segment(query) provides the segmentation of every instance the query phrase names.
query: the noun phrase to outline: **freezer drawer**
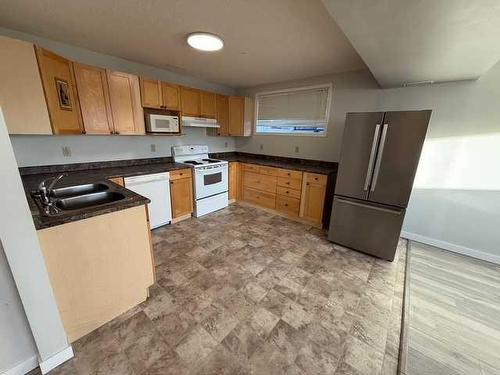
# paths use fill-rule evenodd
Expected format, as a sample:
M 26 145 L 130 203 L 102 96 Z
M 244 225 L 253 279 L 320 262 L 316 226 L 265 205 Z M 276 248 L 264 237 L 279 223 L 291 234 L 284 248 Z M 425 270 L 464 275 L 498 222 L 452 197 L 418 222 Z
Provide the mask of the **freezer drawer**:
M 404 217 L 405 210 L 368 202 L 335 196 L 334 198 L 328 238 L 332 242 L 381 258 L 392 261 L 394 258 Z

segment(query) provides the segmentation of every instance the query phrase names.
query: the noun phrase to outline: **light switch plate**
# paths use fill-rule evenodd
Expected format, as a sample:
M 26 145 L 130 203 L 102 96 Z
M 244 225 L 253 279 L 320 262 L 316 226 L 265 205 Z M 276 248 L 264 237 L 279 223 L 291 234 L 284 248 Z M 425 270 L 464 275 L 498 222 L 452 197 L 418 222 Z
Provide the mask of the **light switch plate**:
M 299 153 L 299 146 L 295 146 L 295 153 Z
M 260 144 L 260 150 L 263 150 L 264 148 L 263 144 Z
M 150 150 L 152 153 L 156 152 L 156 144 L 150 144 Z

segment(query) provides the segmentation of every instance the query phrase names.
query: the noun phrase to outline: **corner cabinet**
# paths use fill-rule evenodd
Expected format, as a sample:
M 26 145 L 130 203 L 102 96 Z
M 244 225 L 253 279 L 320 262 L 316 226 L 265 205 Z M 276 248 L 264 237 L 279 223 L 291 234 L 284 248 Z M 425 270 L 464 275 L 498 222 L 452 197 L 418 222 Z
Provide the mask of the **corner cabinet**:
M 9 134 L 53 134 L 39 70 L 35 53 L 34 44 L 6 37 L 0 35 L 0 49 L 2 53 L 2 60 L 0 66 L 0 103 L 8 130 Z
M 80 107 L 74 80 L 74 75 L 72 62 L 52 52 L 36 46 L 38 62 L 44 90 L 48 109 L 54 135 L 55 134 L 82 134 L 84 131 L 80 111 Z
M 193 210 L 193 183 L 191 169 L 187 168 L 170 172 L 170 188 L 173 223 L 190 217 Z
M 136 135 L 145 134 L 145 128 L 143 110 L 142 110 L 138 77 L 134 75 L 121 72 L 106 70 L 109 89 L 110 103 L 113 120 L 115 134 L 130 135 Z
M 230 96 L 228 100 L 228 105 L 229 109 L 228 114 L 229 118 L 228 125 L 228 136 L 250 136 L 252 133 L 252 128 L 254 121 L 254 103 L 253 99 L 246 97 L 234 96 Z

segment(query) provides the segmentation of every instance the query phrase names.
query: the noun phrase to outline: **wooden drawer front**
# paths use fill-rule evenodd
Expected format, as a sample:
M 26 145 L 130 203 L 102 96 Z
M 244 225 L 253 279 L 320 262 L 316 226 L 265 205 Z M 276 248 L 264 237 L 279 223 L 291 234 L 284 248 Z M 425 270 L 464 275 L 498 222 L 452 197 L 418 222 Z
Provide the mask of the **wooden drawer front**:
M 303 172 L 299 171 L 284 169 L 279 169 L 278 174 L 279 177 L 295 179 L 302 180 L 302 173 Z
M 260 167 L 256 165 L 250 164 L 243 164 L 243 170 L 246 171 L 252 172 L 259 173 Z
M 300 199 L 301 195 L 301 191 L 296 189 L 287 188 L 287 187 L 278 186 L 277 189 L 277 194 L 280 195 L 293 198 Z
M 191 177 L 191 169 L 187 168 L 188 169 L 182 169 L 178 170 L 170 171 L 170 180 L 175 180 L 183 178 Z
M 259 191 L 246 187 L 243 190 L 243 200 L 252 203 L 265 207 L 275 209 L 276 205 L 276 196 L 275 194 Z
M 301 189 L 302 181 L 300 180 L 288 178 L 278 177 L 278 186 L 287 187 L 291 188 L 292 189 Z
M 259 169 L 259 173 L 266 175 L 273 176 L 278 176 L 278 173 L 279 169 L 277 168 L 272 167 L 260 166 Z
M 305 173 L 304 174 L 305 182 L 308 183 L 312 183 L 321 185 L 326 186 L 327 182 L 327 175 L 311 173 L 307 172 Z
M 290 215 L 297 216 L 298 216 L 299 212 L 300 205 L 300 201 L 299 199 L 278 195 L 276 201 L 276 209 L 277 209 Z
M 277 177 L 263 175 L 251 172 L 245 172 L 243 179 L 243 187 L 249 187 L 255 189 L 272 193 L 276 193 Z

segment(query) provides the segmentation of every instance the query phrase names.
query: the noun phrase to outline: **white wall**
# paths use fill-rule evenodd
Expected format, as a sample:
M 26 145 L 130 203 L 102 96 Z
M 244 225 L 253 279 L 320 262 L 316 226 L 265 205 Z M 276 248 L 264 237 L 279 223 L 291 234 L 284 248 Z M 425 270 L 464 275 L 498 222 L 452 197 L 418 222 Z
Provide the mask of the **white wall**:
M 11 136 L 16 158 L 20 166 L 55 164 L 140 158 L 170 156 L 170 146 L 180 144 L 207 144 L 212 152 L 235 151 L 235 139 L 230 137 L 208 137 L 204 129 L 185 129 L 185 135 L 179 136 Z M 225 94 L 234 94 L 234 90 L 229 87 L 201 80 L 196 78 L 111 56 L 94 52 L 48 39 L 0 27 L 0 34 L 11 37 L 32 42 L 62 55 L 72 60 L 88 64 L 122 71 Z M 62 157 L 62 146 L 70 146 L 72 153 L 72 157 Z M 150 144 L 156 144 L 156 153 L 150 151 Z
M 38 352 L 39 358 L 43 362 L 69 347 L 45 265 L 32 217 L 26 198 L 3 116 L 0 108 L 0 175 L 2 183 L 0 185 L 0 204 L 2 208 L 0 216 L 0 237 L 5 255 L 17 288 Z M 11 345 L 15 344 L 16 337 L 6 337 Z
M 0 374 L 30 360 L 36 358 L 37 352 L 32 334 L 31 333 L 26 316 L 9 267 L 3 249 L 2 243 L 0 241 Z
M 353 111 L 368 111 L 377 109 L 377 96 L 379 87 L 369 71 L 358 71 L 346 73 L 324 76 L 307 79 L 248 88 L 239 92 L 244 95 L 253 96 L 257 93 L 282 89 L 329 83 L 333 83 L 333 91 L 329 122 L 326 136 L 255 135 L 248 138 L 241 137 L 236 139 L 236 147 L 238 151 L 263 154 L 329 161 L 338 161 L 340 156 L 341 143 L 346 112 Z M 299 152 L 295 152 L 296 146 L 300 147 Z
M 429 108 L 433 110 L 431 121 L 422 153 L 403 229 L 406 237 L 494 262 L 500 263 L 500 179 L 500 62 L 478 81 L 459 82 L 423 87 L 390 89 L 381 91 L 379 99 L 380 107 L 386 110 L 397 110 Z
M 411 88 L 380 89 L 369 72 L 354 72 L 244 89 L 242 93 L 253 96 L 256 92 L 331 82 L 333 86 L 332 110 L 326 137 L 312 137 L 255 135 L 249 138 L 236 139 L 238 151 L 333 161 L 339 161 L 345 113 L 349 111 L 372 111 L 433 109 L 432 115 L 404 225 L 404 235 L 417 240 L 500 263 L 500 171 L 500 62 L 477 81 L 466 81 Z M 294 152 L 296 144 L 300 150 L 299 154 Z

